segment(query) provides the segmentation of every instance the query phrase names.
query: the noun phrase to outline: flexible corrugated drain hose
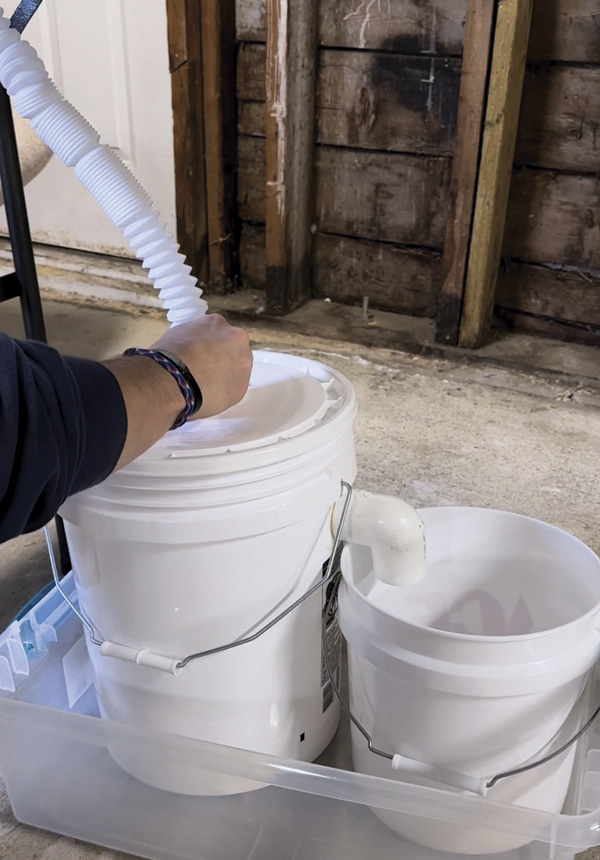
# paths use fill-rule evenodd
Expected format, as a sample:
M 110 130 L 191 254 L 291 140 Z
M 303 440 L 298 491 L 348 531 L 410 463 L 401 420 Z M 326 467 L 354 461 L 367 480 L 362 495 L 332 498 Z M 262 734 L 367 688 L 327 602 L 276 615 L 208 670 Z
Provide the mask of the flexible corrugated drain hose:
M 66 166 L 74 169 L 75 174 L 115 225 L 119 227 L 153 282 L 170 322 L 176 324 L 194 319 L 206 313 L 207 305 L 185 259 L 153 208 L 151 199 L 121 160 L 109 146 L 100 144 L 100 136 L 78 111 L 60 94 L 33 47 L 20 37 L 0 8 L 0 81 L 8 93 L 18 114 L 28 120 L 41 139 Z

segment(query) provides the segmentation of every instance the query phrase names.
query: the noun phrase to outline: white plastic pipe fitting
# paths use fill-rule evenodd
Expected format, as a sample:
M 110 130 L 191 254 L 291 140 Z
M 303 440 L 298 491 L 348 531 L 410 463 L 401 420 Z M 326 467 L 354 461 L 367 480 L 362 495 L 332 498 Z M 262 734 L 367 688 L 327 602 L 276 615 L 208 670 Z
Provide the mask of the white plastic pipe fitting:
M 375 576 L 384 583 L 395 586 L 412 584 L 420 581 L 425 576 L 425 538 L 423 524 L 416 510 L 407 503 L 396 497 L 353 489 L 341 534 L 342 540 L 369 547 L 372 552 Z M 333 507 L 332 528 L 334 535 L 338 531 L 344 506 L 344 496 Z

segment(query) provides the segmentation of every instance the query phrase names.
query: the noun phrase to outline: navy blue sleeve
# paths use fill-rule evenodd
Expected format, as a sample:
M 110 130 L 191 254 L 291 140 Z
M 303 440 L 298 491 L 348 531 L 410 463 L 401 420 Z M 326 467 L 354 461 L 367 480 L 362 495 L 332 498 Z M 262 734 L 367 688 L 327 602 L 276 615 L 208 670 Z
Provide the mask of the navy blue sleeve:
M 127 431 L 126 409 L 120 388 L 113 374 L 100 363 L 83 359 L 64 357 L 48 346 L 32 341 L 18 341 L 0 333 L 0 542 L 43 526 L 53 517 L 64 500 L 72 494 L 102 481 L 114 469 L 124 445 Z

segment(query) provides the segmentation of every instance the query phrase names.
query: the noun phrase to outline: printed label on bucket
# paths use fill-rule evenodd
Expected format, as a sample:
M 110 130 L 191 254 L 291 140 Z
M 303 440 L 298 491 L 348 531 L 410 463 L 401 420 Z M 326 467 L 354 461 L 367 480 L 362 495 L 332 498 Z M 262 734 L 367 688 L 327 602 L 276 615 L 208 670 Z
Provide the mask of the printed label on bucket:
M 332 703 L 334 698 L 333 686 L 329 678 L 327 667 L 328 663 L 336 685 L 339 689 L 340 679 L 342 640 L 338 617 L 338 603 L 337 596 L 329 608 L 326 623 L 325 646 L 327 650 L 327 661 L 326 663 L 323 642 L 321 648 L 321 673 L 322 703 L 322 712 L 325 713 Z M 336 576 L 334 575 L 327 588 L 324 600 L 323 613 L 327 612 L 327 608 L 332 591 L 336 586 Z M 341 547 L 332 566 L 336 575 L 340 569 Z M 323 565 L 323 575 L 325 575 L 329 561 Z

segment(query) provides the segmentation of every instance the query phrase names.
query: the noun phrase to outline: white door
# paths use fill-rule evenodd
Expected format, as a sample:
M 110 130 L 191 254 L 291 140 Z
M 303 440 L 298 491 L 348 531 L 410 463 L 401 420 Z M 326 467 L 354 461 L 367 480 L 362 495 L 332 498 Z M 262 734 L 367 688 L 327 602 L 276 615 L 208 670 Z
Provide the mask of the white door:
M 150 195 L 171 231 L 175 233 L 175 207 L 173 133 L 165 0 L 44 0 L 24 32 L 24 37 L 33 44 L 59 89 L 100 133 L 102 142 L 114 147 Z M 54 245 L 116 255 L 132 255 L 127 243 L 68 168 L 53 157 L 49 165 L 25 188 L 33 240 Z M 0 230 L 6 233 L 4 209 L 0 213 Z M 14 1 L 5 8 L 5 14 L 11 14 L 18 2 Z

